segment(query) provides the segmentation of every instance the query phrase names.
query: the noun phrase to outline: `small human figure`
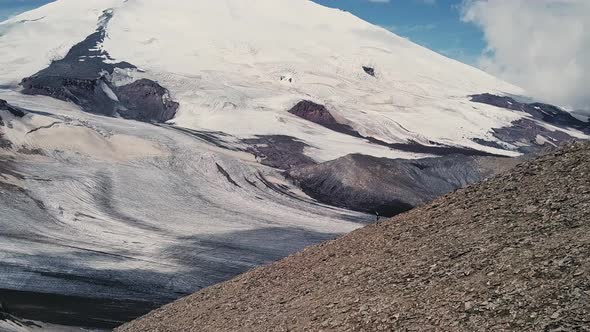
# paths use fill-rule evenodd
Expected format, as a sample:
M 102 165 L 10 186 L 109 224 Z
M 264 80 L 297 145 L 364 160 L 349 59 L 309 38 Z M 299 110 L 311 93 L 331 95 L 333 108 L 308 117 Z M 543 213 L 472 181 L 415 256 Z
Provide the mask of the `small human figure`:
M 380 216 L 378 211 L 375 211 L 376 217 L 376 222 L 379 222 Z

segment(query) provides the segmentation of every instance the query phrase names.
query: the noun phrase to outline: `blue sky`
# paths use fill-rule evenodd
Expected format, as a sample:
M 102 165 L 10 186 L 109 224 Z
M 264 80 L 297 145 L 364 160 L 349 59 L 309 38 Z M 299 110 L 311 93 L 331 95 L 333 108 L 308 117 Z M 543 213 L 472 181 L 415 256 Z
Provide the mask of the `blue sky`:
M 313 0 L 323 5 L 344 9 L 370 22 L 384 27 L 421 45 L 463 62 L 474 64 L 486 45 L 481 31 L 474 25 L 462 22 L 460 8 L 462 1 L 457 0 L 334 0 Z
M 461 22 L 459 7 L 462 0 L 347 0 L 312 0 L 323 5 L 344 9 L 368 21 L 382 26 L 417 43 L 427 47 L 445 55 L 470 64 L 474 64 L 485 46 L 482 34 L 475 26 Z M 50 0 L 0 0 L 0 21 L 14 14 L 51 2 Z
M 30 9 L 38 7 L 52 1 L 46 0 L 0 0 L 0 21 L 1 21 L 11 16 Z

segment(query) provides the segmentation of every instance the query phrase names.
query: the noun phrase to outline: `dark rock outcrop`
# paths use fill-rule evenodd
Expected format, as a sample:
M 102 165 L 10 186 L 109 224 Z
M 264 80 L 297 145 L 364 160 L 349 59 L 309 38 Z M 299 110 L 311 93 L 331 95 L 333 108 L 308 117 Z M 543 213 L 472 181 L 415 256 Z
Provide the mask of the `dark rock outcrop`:
M 259 135 L 254 138 L 241 140 L 244 143 L 250 146 L 245 150 L 259 158 L 262 164 L 272 167 L 284 170 L 288 170 L 297 167 L 316 164 L 314 160 L 304 154 L 304 149 L 309 145 L 290 136 L 280 135 Z
M 76 78 L 59 75 L 46 75 L 43 73 L 38 73 L 31 77 L 24 79 L 21 84 L 24 86 L 23 93 L 34 95 L 44 95 L 64 101 L 70 101 L 81 107 L 84 111 L 107 116 L 116 116 L 118 108 L 118 103 L 110 97 L 104 90 L 109 88 L 112 92 L 112 88 L 106 79 L 102 77 L 88 78 Z
M 532 153 L 537 153 L 548 146 L 559 146 L 575 140 L 575 138 L 562 131 L 552 130 L 540 125 L 533 120 L 524 118 L 513 122 L 511 127 L 496 128 L 492 130 L 493 135 L 501 141 L 518 147 L 518 151 L 525 154 Z M 481 140 L 479 144 L 499 147 L 498 143 Z
M 107 116 L 115 116 L 119 115 L 125 118 L 148 122 L 164 122 L 173 118 L 178 107 L 178 103 L 173 102 L 170 98 L 167 90 L 154 81 L 145 79 L 120 87 L 115 87 L 109 80 L 115 69 L 137 69 L 132 64 L 125 62 L 115 63 L 108 53 L 100 47 L 106 36 L 106 28 L 113 15 L 112 10 L 106 10 L 100 18 L 97 30 L 83 41 L 73 46 L 63 59 L 53 61 L 48 68 L 44 69 L 30 77 L 22 79 L 23 93 L 34 95 L 44 95 L 78 104 L 84 111 Z
M 510 172 L 438 199 L 431 204 L 384 222 L 371 225 L 335 240 L 305 250 L 276 263 L 250 271 L 230 281 L 210 287 L 119 328 L 117 332 L 217 331 L 452 331 L 461 332 L 506 331 L 588 331 L 590 315 L 590 183 L 586 177 L 590 172 L 590 145 L 579 144 L 516 167 Z
M 517 151 L 524 153 L 536 153 L 548 145 L 553 146 L 558 146 L 576 139 L 564 131 L 551 130 L 541 124 L 546 123 L 559 128 L 568 129 L 574 129 L 582 132 L 586 134 L 590 134 L 590 123 L 582 121 L 573 116 L 569 113 L 555 106 L 541 103 L 525 103 L 517 101 L 511 97 L 501 96 L 486 93 L 471 96 L 471 101 L 490 105 L 515 111 L 520 111 L 529 114 L 532 118 L 525 118 L 514 121 L 510 127 L 496 128 L 492 129 L 493 135 L 501 141 L 516 147 Z M 507 148 L 498 143 L 482 140 L 476 140 L 480 144 L 500 148 Z
M 481 103 L 512 110 L 525 112 L 529 114 L 534 118 L 553 125 L 564 128 L 571 128 L 579 130 L 590 135 L 590 123 L 582 121 L 573 116 L 569 113 L 555 106 L 542 103 L 527 103 L 519 102 L 510 97 L 504 96 L 500 96 L 487 93 L 469 96 L 473 102 Z
M 371 67 L 366 66 L 362 66 L 363 69 L 365 73 L 371 76 L 375 77 L 375 69 Z
M 392 216 L 428 202 L 444 194 L 481 180 L 509 167 L 517 162 L 513 159 L 494 157 L 482 157 L 459 155 L 413 160 L 379 158 L 357 154 L 353 154 L 329 162 L 290 170 L 287 175 L 301 187 L 305 193 L 323 203 L 358 211 L 388 216 Z
M 120 101 L 127 108 L 119 111 L 120 115 L 125 118 L 148 122 L 151 121 L 164 122 L 173 118 L 179 106 L 179 104 L 171 99 L 167 90 L 155 82 L 147 79 L 141 79 L 130 84 L 122 86 L 115 90 Z
M 347 125 L 339 123 L 327 109 L 324 105 L 318 104 L 307 100 L 303 100 L 294 105 L 288 112 L 299 117 L 320 125 L 329 129 L 349 135 L 360 137 L 360 135 L 354 129 Z
M 13 106 L 11 105 L 6 101 L 2 99 L 0 99 L 0 111 L 6 111 L 10 112 L 13 116 L 18 117 L 22 117 L 26 114 L 24 110 L 18 107 Z
M 106 37 L 106 28 L 113 15 L 111 11 L 105 11 L 100 18 L 97 30 L 81 42 L 73 46 L 63 59 L 52 61 L 48 67 L 29 77 L 22 80 L 23 93 L 34 95 L 45 95 L 61 100 L 74 102 L 86 111 L 107 116 L 116 116 L 119 106 L 110 93 L 113 89 L 106 76 L 112 74 L 115 68 L 127 69 L 136 67 L 128 63 L 107 63 L 103 60 L 113 60 L 106 51 L 102 50 L 100 45 Z

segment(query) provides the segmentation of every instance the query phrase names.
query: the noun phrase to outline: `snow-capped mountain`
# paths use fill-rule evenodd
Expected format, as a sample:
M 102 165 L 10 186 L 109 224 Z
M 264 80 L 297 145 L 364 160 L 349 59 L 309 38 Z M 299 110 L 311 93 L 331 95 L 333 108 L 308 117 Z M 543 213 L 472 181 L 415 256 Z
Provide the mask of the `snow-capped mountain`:
M 435 144 L 466 147 L 498 154 L 511 155 L 515 153 L 473 142 L 483 140 L 507 145 L 508 151 L 516 148 L 493 136 L 491 129 L 506 127 L 528 115 L 470 102 L 469 96 L 482 93 L 522 95 L 523 91 L 474 68 L 446 58 L 342 11 L 326 8 L 309 1 L 299 0 L 258 0 L 252 3 L 239 0 L 209 1 L 176 1 L 173 5 L 160 1 L 91 0 L 87 1 L 62 0 L 13 18 L 2 25 L 0 85 L 15 86 L 23 79 L 47 68 L 53 59 L 66 62 L 43 74 L 64 77 L 79 76 L 81 71 L 87 79 L 105 78 L 106 97 L 117 99 L 109 90 L 145 78 L 155 81 L 170 91 L 171 97 L 180 104 L 177 114 L 156 119 L 165 120 L 174 117 L 173 122 L 181 127 L 219 131 L 242 137 L 283 134 L 292 136 L 314 144 L 307 152 L 315 161 L 326 161 L 354 152 L 386 157 L 412 157 L 398 151 L 367 144 L 364 140 L 334 133 L 284 113 L 299 101 L 309 99 L 328 108 L 332 115 L 361 134 L 391 143 L 416 142 L 425 145 Z M 68 52 L 79 43 L 78 48 L 68 57 Z M 42 89 L 51 82 L 40 82 Z
M 587 138 L 590 126 L 559 108 L 526 100 L 524 91 L 479 70 L 444 57 L 342 11 L 323 7 L 307 0 L 177 0 L 60 0 L 0 23 L 0 100 L 0 148 L 0 300 L 12 314 L 30 315 L 27 291 L 46 301 L 62 300 L 65 308 L 54 308 L 34 318 L 72 325 L 110 326 L 175 298 L 357 227 L 375 218 L 365 213 L 396 214 L 455 188 L 484 178 L 513 162 L 509 158 L 575 138 Z

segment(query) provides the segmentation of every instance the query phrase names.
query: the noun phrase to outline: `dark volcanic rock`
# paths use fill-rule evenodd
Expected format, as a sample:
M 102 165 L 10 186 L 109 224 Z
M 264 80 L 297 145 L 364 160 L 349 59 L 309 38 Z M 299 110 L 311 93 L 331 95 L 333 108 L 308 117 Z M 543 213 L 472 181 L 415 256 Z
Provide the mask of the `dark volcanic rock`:
M 324 203 L 353 210 L 370 213 L 378 213 L 383 216 L 392 216 L 428 202 L 439 196 L 483 179 L 516 163 L 516 161 L 507 158 L 454 155 L 416 160 L 387 159 L 357 154 L 353 154 L 326 163 L 294 169 L 288 172 L 288 176 L 292 179 L 310 196 Z
M 276 263 L 252 270 L 230 281 L 209 288 L 157 310 L 118 329 L 119 332 L 216 331 L 444 331 L 463 332 L 508 331 L 588 331 L 590 324 L 590 220 L 590 144 L 579 144 L 521 165 L 504 174 L 438 199 L 430 205 L 415 209 L 394 219 L 371 225 L 335 240 L 305 250 Z
M 168 95 L 168 91 L 155 82 L 145 79 L 117 88 L 111 84 L 110 77 L 116 68 L 123 69 L 137 69 L 132 64 L 125 62 L 114 63 L 109 54 L 100 47 L 106 36 L 106 28 L 113 15 L 112 10 L 106 10 L 100 18 L 97 30 L 83 41 L 73 46 L 63 59 L 53 61 L 48 68 L 44 69 L 30 77 L 22 79 L 23 93 L 34 95 L 44 95 L 66 101 L 70 101 L 80 106 L 84 111 L 107 116 L 115 116 L 120 115 L 125 118 L 148 122 L 164 122 L 173 118 L 178 107 L 178 103 L 173 102 Z
M 4 110 L 10 112 L 13 116 L 18 117 L 22 117 L 26 114 L 24 110 L 18 107 L 13 106 L 8 103 L 7 101 L 0 99 L 0 111 Z
M 512 123 L 513 126 L 501 128 L 493 129 L 493 133 L 495 137 L 507 143 L 519 146 L 518 151 L 522 153 L 536 153 L 547 145 L 555 146 L 559 146 L 572 141 L 576 139 L 564 132 L 555 130 L 555 131 L 550 130 L 529 119 L 521 119 Z M 539 141 L 539 139 L 546 140 L 546 141 Z
M 590 123 L 582 121 L 574 117 L 569 113 L 555 106 L 541 103 L 525 103 L 519 102 L 510 97 L 494 95 L 493 94 L 485 93 L 486 94 L 472 95 L 471 97 L 471 101 L 508 109 L 525 112 L 529 114 L 534 118 L 562 128 L 573 128 L 581 131 L 590 135 Z
M 116 91 L 120 101 L 127 108 L 124 110 L 120 110 L 119 113 L 122 117 L 132 119 L 149 122 L 149 121 L 164 122 L 173 118 L 179 106 L 177 102 L 172 101 L 167 90 L 155 82 L 147 79 L 142 79 L 124 86 L 118 87 Z
M 375 69 L 371 67 L 366 66 L 362 66 L 363 69 L 365 73 L 371 76 L 375 77 Z
M 100 18 L 97 30 L 81 42 L 73 46 L 63 59 L 52 61 L 50 66 L 31 76 L 22 80 L 23 93 L 34 95 L 45 95 L 61 100 L 74 102 L 86 111 L 108 116 L 115 116 L 120 106 L 108 91 L 112 92 L 112 87 L 105 76 L 112 74 L 115 68 L 136 68 L 132 65 L 124 62 L 115 64 L 107 63 L 103 60 L 114 60 L 100 46 L 106 36 L 106 28 L 113 15 L 112 11 L 106 10 Z
M 547 123 L 560 128 L 568 129 L 570 128 L 578 130 L 586 134 L 590 134 L 590 123 L 582 121 L 574 117 L 569 113 L 554 106 L 541 103 L 522 103 L 515 100 L 513 98 L 485 93 L 471 96 L 471 101 L 490 105 L 502 108 L 528 113 L 533 118 L 525 118 L 514 121 L 510 127 L 496 128 L 492 129 L 493 135 L 501 141 L 516 147 L 519 152 L 526 153 L 536 153 L 548 145 L 558 146 L 572 141 L 576 139 L 563 131 L 552 130 L 548 129 L 538 122 Z M 500 144 L 483 140 L 475 140 L 480 144 L 500 148 L 506 148 Z
M 335 131 L 354 136 L 361 137 L 357 132 L 347 125 L 338 123 L 336 119 L 332 115 L 325 106 L 306 100 L 299 102 L 288 111 L 290 113 L 299 117 L 320 125 Z
M 290 136 L 278 135 L 260 135 L 255 138 L 242 140 L 243 143 L 250 145 L 246 152 L 252 153 L 261 160 L 262 164 L 280 169 L 287 170 L 297 167 L 315 164 L 315 161 L 303 153 L 304 149 L 309 145 Z
M 112 91 L 112 88 L 105 77 L 89 78 L 75 78 L 57 75 L 53 76 L 49 76 L 39 72 L 35 76 L 27 78 L 22 81 L 23 88 L 23 93 L 34 95 L 44 95 L 65 101 L 70 101 L 78 105 L 85 111 L 106 116 L 115 116 L 120 106 L 116 101 L 107 94 L 107 89 Z

